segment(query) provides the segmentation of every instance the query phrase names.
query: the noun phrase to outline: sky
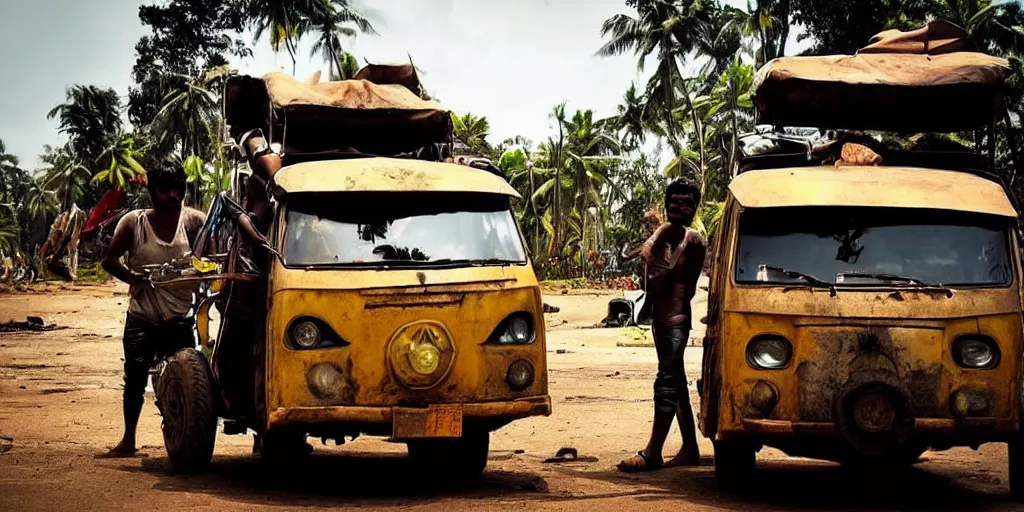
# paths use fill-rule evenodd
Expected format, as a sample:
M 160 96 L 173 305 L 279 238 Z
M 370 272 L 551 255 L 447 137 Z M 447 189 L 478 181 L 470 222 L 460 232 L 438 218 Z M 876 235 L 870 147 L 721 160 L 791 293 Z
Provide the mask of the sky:
M 544 140 L 553 130 L 547 114 L 560 101 L 568 101 L 567 110 L 592 109 L 597 119 L 613 114 L 630 82 L 645 80 L 633 55 L 607 58 L 593 56 L 602 43 L 601 22 L 617 13 L 630 13 L 622 0 L 362 0 L 362 11 L 368 14 L 380 35 L 360 35 L 350 42 L 349 51 L 374 63 L 406 62 L 411 54 L 427 90 L 447 108 L 458 113 L 470 112 L 489 118 L 492 143 L 519 134 L 536 141 Z M 20 159 L 22 168 L 35 169 L 44 144 L 62 144 L 56 121 L 45 118 L 48 111 L 64 100 L 66 87 L 75 84 L 111 87 L 125 98 L 132 83 L 130 75 L 135 59 L 134 44 L 149 31 L 138 21 L 139 0 L 0 0 L 0 66 L 6 79 L 0 81 L 0 140 Z M 265 39 L 254 44 L 254 57 L 232 63 L 241 73 L 259 76 L 273 70 L 291 71 L 291 60 L 285 52 L 275 56 Z M 319 56 L 309 57 L 309 42 L 301 45 L 296 75 L 304 78 L 325 67 Z M 725 3 L 745 6 L 744 0 L 730 0 Z

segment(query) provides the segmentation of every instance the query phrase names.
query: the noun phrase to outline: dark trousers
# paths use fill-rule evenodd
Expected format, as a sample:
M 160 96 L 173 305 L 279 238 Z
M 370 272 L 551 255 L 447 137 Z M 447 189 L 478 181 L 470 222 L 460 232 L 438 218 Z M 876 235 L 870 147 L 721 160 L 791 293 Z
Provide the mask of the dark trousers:
M 194 330 L 195 322 L 194 318 L 184 318 L 155 323 L 129 313 L 126 318 L 123 338 L 124 360 L 124 405 L 127 410 L 138 408 L 142 406 L 149 371 L 157 362 L 183 348 L 190 348 L 195 346 Z
M 657 375 L 654 384 L 654 396 L 655 406 L 658 411 L 675 414 L 681 403 L 688 403 L 689 398 L 684 363 L 684 352 L 689 336 L 689 329 L 682 327 L 660 327 L 654 326 L 652 330 L 654 341 L 659 362 Z

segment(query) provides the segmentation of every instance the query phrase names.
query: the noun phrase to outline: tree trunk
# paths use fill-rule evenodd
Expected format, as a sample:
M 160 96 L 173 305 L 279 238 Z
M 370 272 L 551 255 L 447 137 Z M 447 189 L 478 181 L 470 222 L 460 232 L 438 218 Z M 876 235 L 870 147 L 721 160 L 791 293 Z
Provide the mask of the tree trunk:
M 699 156 L 699 167 L 700 177 L 699 175 L 702 196 L 706 191 L 706 168 L 705 159 L 706 161 L 703 126 L 693 105 L 685 79 L 682 83 L 684 96 L 694 124 L 694 129 L 698 138 Z
M 790 29 L 789 23 L 790 5 L 790 0 L 781 0 L 778 6 L 777 15 L 778 23 L 781 27 L 779 35 L 779 39 L 777 51 L 773 57 L 777 58 L 785 56 L 788 37 Z
M 539 215 L 534 195 L 536 190 L 534 171 L 532 164 L 528 164 L 528 168 L 531 194 L 530 199 L 531 208 L 535 217 L 534 222 L 534 238 L 533 253 L 537 254 L 541 251 L 540 240 L 540 229 L 541 219 Z
M 554 190 L 555 196 L 554 201 L 553 246 L 556 250 L 560 247 L 561 237 L 561 179 L 562 155 L 564 140 L 564 133 L 561 118 L 557 119 L 559 126 L 559 141 L 556 149 L 555 176 Z

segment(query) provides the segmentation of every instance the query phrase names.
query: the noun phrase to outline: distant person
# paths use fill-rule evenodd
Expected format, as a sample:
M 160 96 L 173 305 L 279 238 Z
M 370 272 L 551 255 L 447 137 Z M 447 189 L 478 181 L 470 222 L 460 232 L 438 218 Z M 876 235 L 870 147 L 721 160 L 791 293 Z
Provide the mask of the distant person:
M 654 387 L 655 410 L 651 436 L 646 447 L 634 456 L 619 463 L 618 468 L 626 472 L 650 471 L 669 466 L 690 466 L 699 464 L 699 456 L 694 419 L 690 403 L 684 364 L 684 350 L 688 341 L 691 327 L 691 311 L 690 302 L 695 293 L 698 278 L 702 269 L 707 248 L 707 241 L 694 230 L 688 229 L 694 219 L 701 197 L 700 189 L 690 180 L 676 180 L 668 185 L 665 194 L 665 209 L 668 222 L 660 227 L 643 245 L 640 256 L 646 263 L 648 270 L 647 298 L 652 302 L 653 336 L 659 362 Z M 663 446 L 672 424 L 673 418 L 677 418 L 683 438 L 682 448 L 676 456 L 666 463 L 662 455 Z
M 171 354 L 182 348 L 194 347 L 194 318 L 187 316 L 191 308 L 193 290 L 155 288 L 141 272 L 142 266 L 167 263 L 184 258 L 190 253 L 196 237 L 205 221 L 205 213 L 182 206 L 187 182 L 182 166 L 168 165 L 149 171 L 147 184 L 152 208 L 131 211 L 119 221 L 102 265 L 107 272 L 130 286 L 130 296 L 123 337 L 125 383 L 123 405 L 125 431 L 121 442 L 106 454 L 112 457 L 130 457 L 136 453 L 136 429 L 144 400 L 144 394 L 150 368 L 158 359 Z M 120 259 L 126 255 L 126 265 Z

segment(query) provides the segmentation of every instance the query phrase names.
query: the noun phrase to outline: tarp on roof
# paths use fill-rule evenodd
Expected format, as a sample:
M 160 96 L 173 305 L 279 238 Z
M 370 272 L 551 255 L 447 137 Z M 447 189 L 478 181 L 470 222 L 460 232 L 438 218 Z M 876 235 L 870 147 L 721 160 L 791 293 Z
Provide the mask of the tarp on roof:
M 896 131 L 952 132 L 987 126 L 1001 106 L 1002 90 L 1009 65 L 1005 59 L 971 51 L 958 51 L 972 48 L 965 33 L 957 27 L 944 23 L 934 23 L 922 29 L 911 32 L 887 31 L 872 38 L 872 44 L 854 56 L 820 56 L 779 58 L 768 63 L 755 75 L 755 102 L 760 122 L 784 126 L 801 126 Z
M 300 80 L 280 72 L 269 73 L 261 78 L 246 76 L 232 77 L 228 82 L 225 93 L 225 117 L 234 137 L 254 128 L 261 128 L 273 142 L 282 143 L 284 156 L 301 159 L 303 155 L 358 153 L 390 155 L 416 151 L 431 145 L 451 142 L 452 124 L 449 112 L 436 102 L 424 97 L 419 80 L 412 65 L 370 65 L 360 71 L 353 80 L 321 82 L 319 72 L 307 80 Z

